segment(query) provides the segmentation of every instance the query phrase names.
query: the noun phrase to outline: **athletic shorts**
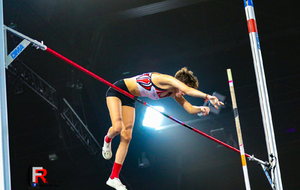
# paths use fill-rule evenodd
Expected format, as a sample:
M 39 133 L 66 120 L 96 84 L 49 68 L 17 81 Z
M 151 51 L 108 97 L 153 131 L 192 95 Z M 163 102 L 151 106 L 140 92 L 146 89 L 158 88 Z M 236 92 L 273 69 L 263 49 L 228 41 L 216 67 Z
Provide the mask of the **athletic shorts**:
M 132 99 L 116 90 L 111 87 L 110 86 L 106 93 L 106 97 L 116 97 L 120 99 L 122 103 L 122 106 L 126 106 L 135 107 L 135 100 Z M 114 85 L 129 93 L 130 93 L 123 79 L 121 80 L 120 80 L 114 83 Z

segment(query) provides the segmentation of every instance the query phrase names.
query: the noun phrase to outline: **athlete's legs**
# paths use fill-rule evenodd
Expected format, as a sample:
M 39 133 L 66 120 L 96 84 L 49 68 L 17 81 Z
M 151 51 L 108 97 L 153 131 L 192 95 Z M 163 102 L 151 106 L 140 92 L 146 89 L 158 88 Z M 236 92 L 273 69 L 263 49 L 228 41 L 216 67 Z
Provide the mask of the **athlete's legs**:
M 121 147 L 125 147 L 129 145 L 132 135 L 132 131 L 135 119 L 135 108 L 133 107 L 127 106 L 123 106 L 121 105 L 121 101 L 119 98 L 115 97 L 107 97 L 106 100 L 107 100 L 107 104 L 109 111 L 112 124 L 108 131 L 108 136 L 109 138 L 113 138 L 119 134 L 121 133 L 121 139 L 120 143 Z
M 134 123 L 135 117 L 135 108 L 128 106 L 122 106 L 120 98 L 114 97 L 107 97 L 107 105 L 109 110 L 112 126 L 109 130 L 107 135 L 110 139 L 114 137 L 119 134 L 121 134 L 119 146 L 116 153 L 115 162 L 113 167 L 112 174 L 106 184 L 116 189 L 126 190 L 126 187 L 121 183 L 119 179 L 119 175 L 121 168 L 123 164 L 128 151 L 129 144 L 132 137 L 132 131 Z

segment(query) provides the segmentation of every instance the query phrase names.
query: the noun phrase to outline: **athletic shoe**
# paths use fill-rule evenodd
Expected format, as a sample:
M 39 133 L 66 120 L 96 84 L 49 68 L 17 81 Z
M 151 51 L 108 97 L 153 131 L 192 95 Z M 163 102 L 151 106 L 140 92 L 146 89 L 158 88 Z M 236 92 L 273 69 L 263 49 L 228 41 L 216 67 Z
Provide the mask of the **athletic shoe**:
M 119 179 L 120 178 L 116 178 L 112 179 L 110 177 L 106 183 L 107 185 L 117 190 L 127 190 L 125 185 L 123 185 Z
M 104 143 L 102 149 L 102 157 L 103 155 L 104 159 L 108 160 L 111 159 L 112 155 L 111 146 L 111 142 L 109 143 L 106 142 L 104 137 Z

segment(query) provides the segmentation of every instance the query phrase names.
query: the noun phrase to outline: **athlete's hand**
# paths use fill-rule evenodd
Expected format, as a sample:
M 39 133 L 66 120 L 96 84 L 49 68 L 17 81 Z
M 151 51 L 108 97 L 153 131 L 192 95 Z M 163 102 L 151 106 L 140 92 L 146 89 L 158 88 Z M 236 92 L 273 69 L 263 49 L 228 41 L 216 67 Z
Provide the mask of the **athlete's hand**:
M 219 99 L 215 96 L 207 95 L 207 98 L 213 106 L 217 109 L 219 109 L 219 106 L 224 105 L 224 103 L 218 100 Z
M 210 110 L 210 108 L 206 106 L 200 106 L 201 112 L 203 116 L 205 116 L 209 114 Z

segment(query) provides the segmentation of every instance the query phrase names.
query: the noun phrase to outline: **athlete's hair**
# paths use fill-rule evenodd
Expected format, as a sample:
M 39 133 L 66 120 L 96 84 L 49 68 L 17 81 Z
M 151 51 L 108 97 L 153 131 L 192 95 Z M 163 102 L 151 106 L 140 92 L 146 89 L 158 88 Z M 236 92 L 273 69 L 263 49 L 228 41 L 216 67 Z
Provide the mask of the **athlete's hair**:
M 183 67 L 183 68 L 176 72 L 175 77 L 175 78 L 184 83 L 188 86 L 193 88 L 196 89 L 198 88 L 199 84 L 197 77 L 193 75 L 193 72 L 188 70 L 186 67 Z

